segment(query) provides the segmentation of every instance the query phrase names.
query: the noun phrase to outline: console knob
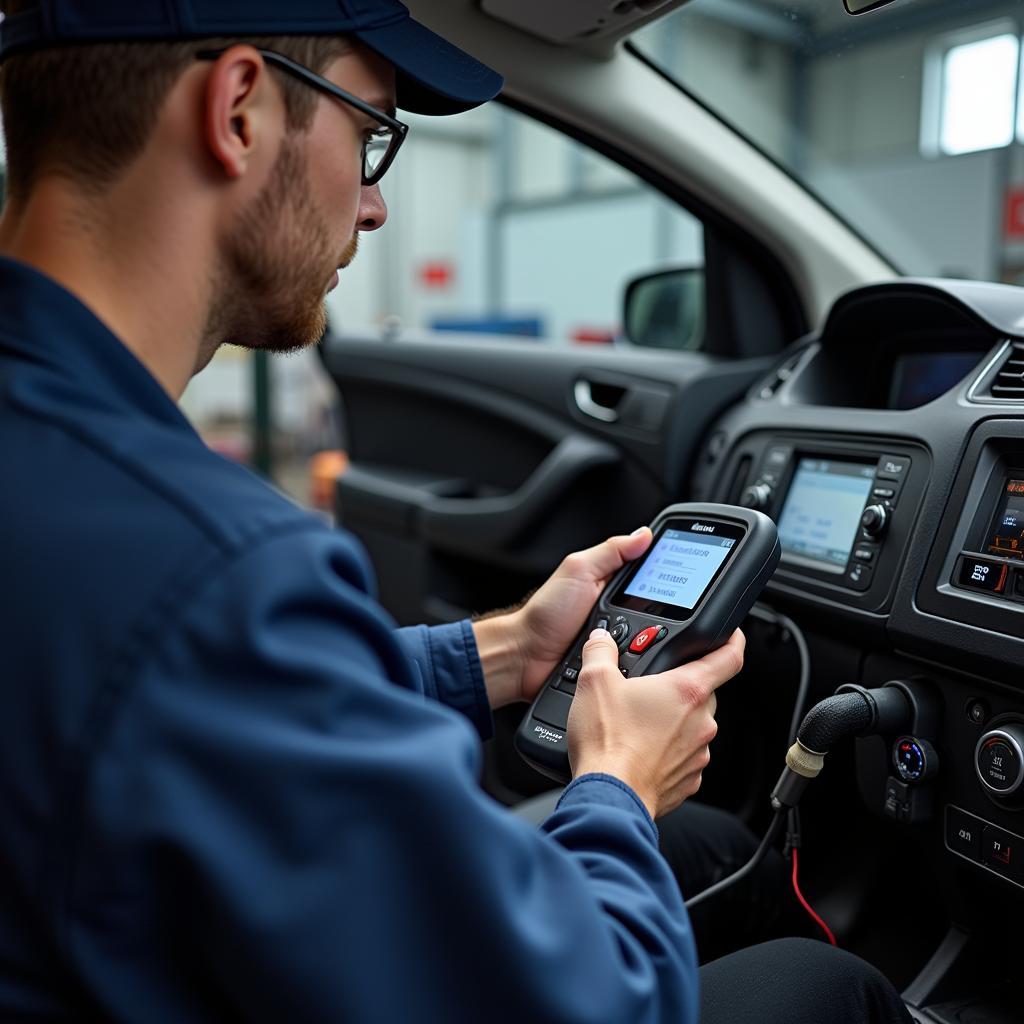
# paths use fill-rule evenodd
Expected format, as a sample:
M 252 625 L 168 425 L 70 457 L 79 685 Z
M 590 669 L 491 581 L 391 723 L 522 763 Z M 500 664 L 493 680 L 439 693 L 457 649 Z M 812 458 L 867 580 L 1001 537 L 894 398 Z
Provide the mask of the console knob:
M 741 498 L 741 504 L 745 507 L 758 511 L 766 509 L 768 507 L 772 494 L 772 489 L 767 483 L 755 483 L 744 491 Z
M 862 514 L 861 521 L 861 527 L 869 536 L 878 537 L 884 533 L 888 524 L 889 514 L 887 509 L 882 504 L 875 504 L 867 507 Z
M 1008 724 L 988 731 L 979 739 L 975 753 L 975 768 L 982 785 L 992 793 L 1004 797 L 1015 792 L 1024 781 L 1024 725 Z

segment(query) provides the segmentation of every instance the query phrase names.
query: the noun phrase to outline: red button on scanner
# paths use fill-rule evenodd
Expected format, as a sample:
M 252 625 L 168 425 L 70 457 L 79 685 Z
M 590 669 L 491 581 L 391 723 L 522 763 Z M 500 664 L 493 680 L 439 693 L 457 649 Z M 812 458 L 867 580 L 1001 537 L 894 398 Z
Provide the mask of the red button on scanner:
M 651 646 L 666 635 L 668 631 L 664 627 L 654 626 L 650 626 L 637 633 L 629 647 L 630 652 L 636 654 L 643 653 L 647 648 Z

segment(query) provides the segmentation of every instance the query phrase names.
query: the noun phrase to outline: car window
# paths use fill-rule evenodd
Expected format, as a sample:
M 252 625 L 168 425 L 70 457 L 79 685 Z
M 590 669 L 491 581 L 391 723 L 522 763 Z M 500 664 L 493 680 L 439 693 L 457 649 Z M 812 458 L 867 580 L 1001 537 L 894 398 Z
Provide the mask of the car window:
M 631 277 L 669 267 L 703 268 L 703 231 L 700 221 L 609 160 L 515 110 L 494 104 L 470 113 L 443 119 L 413 118 L 409 142 L 382 185 L 390 213 L 387 227 L 362 239 L 359 257 L 329 298 L 332 325 L 343 330 L 387 326 L 443 331 L 525 336 L 559 344 L 622 342 L 622 296 Z M 691 332 L 677 341 L 678 347 L 699 347 L 700 337 Z

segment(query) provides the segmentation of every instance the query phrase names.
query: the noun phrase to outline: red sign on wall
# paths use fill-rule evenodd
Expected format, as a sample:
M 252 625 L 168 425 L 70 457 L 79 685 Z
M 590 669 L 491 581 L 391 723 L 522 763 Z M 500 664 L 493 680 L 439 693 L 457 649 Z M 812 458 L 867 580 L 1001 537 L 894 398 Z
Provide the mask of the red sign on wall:
M 1004 229 L 1005 237 L 1009 239 L 1024 239 L 1024 188 L 1017 187 L 1008 189 L 1006 195 L 1004 222 Z
M 419 271 L 419 281 L 424 288 L 435 290 L 441 290 L 449 288 L 454 280 L 454 268 L 451 262 L 442 260 L 434 260 L 423 263 Z

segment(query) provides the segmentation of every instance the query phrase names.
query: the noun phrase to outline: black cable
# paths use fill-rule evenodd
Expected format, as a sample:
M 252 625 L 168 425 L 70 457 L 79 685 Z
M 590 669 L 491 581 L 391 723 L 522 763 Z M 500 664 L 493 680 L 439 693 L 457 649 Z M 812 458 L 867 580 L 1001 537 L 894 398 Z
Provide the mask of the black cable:
M 757 604 L 749 612 L 752 616 L 780 627 L 791 636 L 797 649 L 800 662 L 799 679 L 788 736 L 788 745 L 792 746 L 796 739 L 801 725 L 810 685 L 810 659 L 809 648 L 802 630 L 791 618 L 765 605 Z M 800 848 L 802 841 L 799 809 L 795 807 L 788 810 L 784 856 L 788 856 L 790 850 Z
M 802 720 L 810 683 L 810 658 L 808 645 L 802 631 L 791 618 L 763 604 L 755 604 L 750 611 L 751 616 L 780 627 L 790 634 L 797 648 L 800 661 L 800 675 L 788 737 L 789 746 L 795 742 Z
M 791 618 L 764 605 L 756 604 L 749 610 L 751 616 L 778 626 L 790 634 L 797 648 L 800 660 L 800 675 L 789 734 L 789 744 L 794 743 L 801 724 L 810 683 L 810 662 L 809 649 L 802 631 Z M 783 808 L 779 808 L 775 814 L 760 844 L 751 859 L 740 869 L 685 901 L 685 906 L 690 909 L 716 894 L 740 881 L 755 869 L 766 854 L 777 834 L 783 820 Z M 786 852 L 801 845 L 799 814 L 794 807 L 787 814 Z
M 751 873 L 764 857 L 774 840 L 783 817 L 783 810 L 779 809 L 775 814 L 760 844 L 752 857 L 746 864 L 730 875 L 685 901 L 685 906 L 689 910 L 721 891 L 735 884 Z

